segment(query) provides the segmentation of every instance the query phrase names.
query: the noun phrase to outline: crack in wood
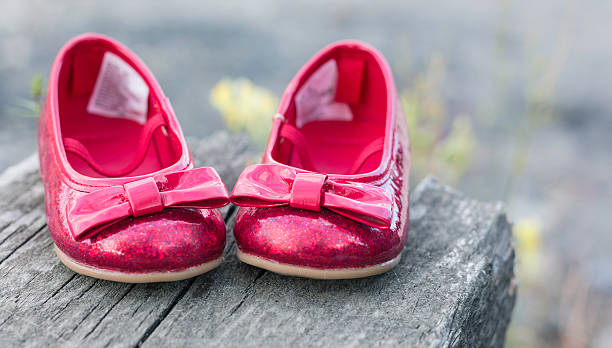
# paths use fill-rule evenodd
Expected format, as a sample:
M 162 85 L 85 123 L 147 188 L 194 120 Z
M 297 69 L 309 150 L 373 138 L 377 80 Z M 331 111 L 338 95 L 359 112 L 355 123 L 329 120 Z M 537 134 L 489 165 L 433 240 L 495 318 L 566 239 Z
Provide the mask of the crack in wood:
M 0 259 L 0 265 L 9 258 L 17 251 L 42 231 L 44 230 L 47 225 L 45 223 L 31 235 L 29 236 L 23 241 L 19 244 L 8 254 L 4 257 L 5 258 Z
M 40 327 L 40 324 L 34 322 L 29 320 L 28 319 L 21 316 L 17 316 L 18 312 L 13 312 L 0 308 L 0 310 L 5 312 L 9 314 L 9 315 L 1 324 L 0 322 L 0 327 L 2 327 L 9 319 L 20 320 L 20 321 L 28 323 L 31 327 Z M 65 342 L 67 341 L 62 337 L 53 331 L 47 331 L 46 334 L 48 334 L 56 339 Z M 26 338 L 18 340 L 23 344 L 23 343 L 27 342 Z
M 140 338 L 135 346 L 140 348 L 168 315 L 176 305 L 185 295 L 189 289 L 194 283 L 196 278 L 190 278 L 188 282 L 187 286 L 183 287 L 179 293 L 173 298 L 168 307 L 167 306 L 164 310 L 148 328 Z
M 97 322 L 92 329 L 91 329 L 83 336 L 83 340 L 89 337 L 99 326 L 112 310 L 115 308 L 117 304 L 123 300 L 127 295 L 127 294 L 131 292 L 135 285 L 136 284 L 130 284 L 128 288 L 120 298 L 111 305 L 111 306 L 102 316 Z M 100 302 L 98 302 L 98 304 L 93 308 L 95 309 L 91 310 L 87 316 L 95 310 L 99 306 Z M 80 321 L 83 322 L 85 318 L 84 318 Z
M 24 212 L 19 210 L 11 210 L 14 211 L 22 212 L 22 214 L 17 217 L 11 219 L 7 221 L 4 225 L 0 226 L 0 233 L 3 233 L 7 228 L 29 215 L 33 213 L 38 209 L 42 214 L 43 210 L 43 206 L 42 201 L 40 204 L 36 204 L 32 209 L 29 209 Z M 19 228 L 20 227 L 18 227 L 6 237 L 0 241 L 0 245 L 1 245 L 9 238 L 16 233 Z M 23 229 L 19 230 L 23 232 Z M 27 229 L 27 224 L 26 227 Z
M 26 225 L 21 225 L 17 227 L 11 232 L 3 239 L 0 242 L 0 246 L 1 246 L 9 239 L 14 235 L 22 232 L 28 228 L 28 226 Z M 13 223 L 17 221 L 18 220 L 16 220 L 11 223 L 8 225 L 12 225 Z M 0 231 L 3 232 L 4 232 L 4 230 Z
M 77 274 L 78 273 L 73 273 L 69 278 L 68 280 L 64 282 L 61 286 L 52 293 L 51 296 L 46 299 L 43 303 L 43 305 L 47 303 L 50 299 L 54 298 L 64 287 L 74 279 L 76 278 Z
M 94 278 L 90 286 L 84 290 L 80 292 L 74 300 L 78 300 L 82 298 L 84 294 L 85 294 L 91 290 L 98 282 L 99 280 Z M 84 277 L 82 276 L 77 274 L 78 277 Z
M 260 269 L 257 275 L 253 280 L 243 291 L 244 294 L 242 298 L 237 305 L 236 305 L 230 310 L 228 315 L 225 317 L 223 321 L 224 321 L 230 317 L 235 314 L 236 311 L 244 304 L 246 300 L 249 296 L 249 290 L 253 288 L 257 282 L 267 271 Z
M 227 211 L 225 215 L 224 220 L 226 224 L 226 229 L 229 230 L 227 225 L 230 221 L 233 216 L 237 211 L 238 207 L 232 204 L 230 204 L 227 209 Z

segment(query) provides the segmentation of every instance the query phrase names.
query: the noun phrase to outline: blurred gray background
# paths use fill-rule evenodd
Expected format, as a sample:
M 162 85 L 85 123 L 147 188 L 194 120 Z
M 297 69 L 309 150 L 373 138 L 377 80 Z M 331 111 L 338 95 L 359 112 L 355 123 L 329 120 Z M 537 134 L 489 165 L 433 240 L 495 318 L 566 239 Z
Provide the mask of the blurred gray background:
M 506 345 L 513 347 L 531 346 L 604 347 L 612 343 L 612 225 L 608 214 L 612 205 L 612 136 L 612 46 L 609 41 L 612 30 L 612 2 L 595 0 L 489 1 L 249 1 L 37 1 L 1 0 L 0 5 L 0 171 L 36 151 L 36 118 L 19 116 L 14 107 L 30 97 L 30 80 L 40 72 L 46 80 L 53 58 L 63 43 L 76 34 L 91 31 L 107 34 L 126 44 L 146 62 L 168 95 L 187 136 L 202 137 L 224 128 L 223 118 L 209 103 L 210 90 L 222 77 L 245 77 L 279 95 L 300 66 L 322 46 L 342 38 L 358 38 L 375 46 L 386 55 L 393 68 L 399 90 L 412 90 L 416 81 L 427 80 L 433 66 L 443 66 L 443 73 L 428 90 L 448 121 L 460 115 L 468 116 L 476 143 L 468 169 L 453 184 L 476 199 L 505 201 L 510 219 L 523 227 L 517 230 L 519 298 Z

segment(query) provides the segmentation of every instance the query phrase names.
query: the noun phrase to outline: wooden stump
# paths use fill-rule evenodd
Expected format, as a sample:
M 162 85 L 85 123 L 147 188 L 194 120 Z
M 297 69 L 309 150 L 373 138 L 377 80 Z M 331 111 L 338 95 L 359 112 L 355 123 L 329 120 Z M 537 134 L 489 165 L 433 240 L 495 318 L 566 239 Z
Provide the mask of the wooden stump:
M 500 204 L 478 202 L 428 177 L 411 194 L 411 223 L 408 241 L 399 266 L 384 275 L 359 280 L 319 281 L 281 276 L 238 262 L 234 255 L 236 248 L 232 233 L 234 207 L 224 208 L 228 229 L 228 241 L 225 251 L 225 260 L 219 268 L 196 278 L 179 282 L 137 285 L 108 282 L 75 274 L 61 264 L 55 255 L 45 221 L 42 184 L 39 179 L 37 157 L 34 155 L 0 175 L 0 340 L 2 346 L 21 345 L 37 347 L 50 345 L 113 346 L 354 346 L 390 345 L 431 346 L 502 346 L 516 296 L 513 274 L 514 251 L 511 242 L 511 229 Z M 230 190 L 244 165 L 256 158 L 242 137 L 219 133 L 209 138 L 189 143 L 197 165 L 215 166 Z

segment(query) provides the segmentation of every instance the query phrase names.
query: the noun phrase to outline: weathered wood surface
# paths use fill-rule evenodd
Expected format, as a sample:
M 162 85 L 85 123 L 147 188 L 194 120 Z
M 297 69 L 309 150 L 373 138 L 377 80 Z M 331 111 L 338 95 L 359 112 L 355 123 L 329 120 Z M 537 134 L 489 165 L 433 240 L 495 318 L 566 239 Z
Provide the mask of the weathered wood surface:
M 377 345 L 440 346 L 502 346 L 516 295 L 513 273 L 514 252 L 512 247 L 510 228 L 500 204 L 483 203 L 470 199 L 430 178 L 421 182 L 411 195 L 411 231 L 400 265 L 386 274 L 366 279 L 341 281 L 318 281 L 280 276 L 238 262 L 234 256 L 235 246 L 231 231 L 234 208 L 224 209 L 228 226 L 228 240 L 225 260 L 218 269 L 194 279 L 179 282 L 141 285 L 114 283 L 77 275 L 63 266 L 55 256 L 45 222 L 42 186 L 39 179 L 36 156 L 32 156 L 0 176 L 0 252 L 0 342 L 2 346 L 21 345 L 37 347 L 50 345 L 73 346 L 297 346 Z M 197 164 L 215 166 L 230 189 L 246 163 L 255 159 L 246 142 L 239 137 L 220 133 L 200 141 L 191 141 L 191 149 Z

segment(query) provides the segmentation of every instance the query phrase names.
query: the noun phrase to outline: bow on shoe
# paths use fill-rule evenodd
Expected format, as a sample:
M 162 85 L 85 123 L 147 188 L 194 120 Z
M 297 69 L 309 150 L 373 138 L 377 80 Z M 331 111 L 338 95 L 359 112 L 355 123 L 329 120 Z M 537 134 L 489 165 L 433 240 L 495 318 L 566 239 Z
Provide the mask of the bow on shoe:
M 296 208 L 314 211 L 319 211 L 324 207 L 346 217 L 373 227 L 382 228 L 388 228 L 391 222 L 392 200 L 389 194 L 382 188 L 369 184 L 353 182 L 336 182 L 319 173 L 299 173 L 293 168 L 268 164 L 261 164 L 247 167 L 240 176 L 234 188 L 231 198 L 232 203 L 240 206 L 263 207 L 290 206 Z
M 119 221 L 129 217 L 136 217 L 161 211 L 165 208 L 193 208 L 202 209 L 222 207 L 229 203 L 228 192 L 215 170 L 211 168 L 198 168 L 163 174 L 115 186 L 105 188 L 77 197 L 73 205 L 68 208 L 68 221 L 74 237 L 78 240 L 90 237 L 105 228 Z

